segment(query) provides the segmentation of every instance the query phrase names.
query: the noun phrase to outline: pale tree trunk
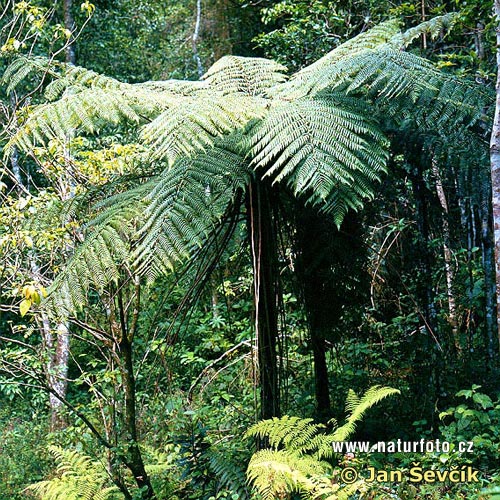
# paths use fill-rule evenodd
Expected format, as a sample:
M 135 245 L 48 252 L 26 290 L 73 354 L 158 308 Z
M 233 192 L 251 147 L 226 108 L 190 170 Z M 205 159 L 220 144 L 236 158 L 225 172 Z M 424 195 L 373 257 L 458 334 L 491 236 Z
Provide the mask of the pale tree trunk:
M 68 382 L 67 378 L 68 372 L 69 348 L 69 342 L 70 338 L 67 324 L 63 323 L 58 323 L 55 329 L 51 329 L 51 324 L 46 314 L 43 314 L 41 327 L 48 358 L 47 363 L 47 385 L 60 397 L 57 397 L 52 391 L 49 395 L 50 415 L 50 426 L 53 431 L 60 429 L 66 425 L 63 409 L 64 407 L 63 400 L 66 398 Z
M 50 420 L 50 426 L 53 431 L 64 427 L 66 423 L 63 410 L 64 406 L 63 400 L 66 398 L 68 382 L 68 368 L 70 340 L 69 328 L 67 322 L 59 322 L 53 327 L 49 316 L 44 312 L 42 312 L 39 324 L 44 346 L 47 356 L 46 371 L 47 385 L 51 391 L 49 394 Z M 31 275 L 34 281 L 41 283 L 44 281 L 37 260 L 37 256 L 33 255 L 31 261 Z M 57 397 L 54 392 L 59 396 Z
M 437 160 L 433 157 L 432 162 L 432 170 L 435 181 L 436 191 L 442 210 L 441 221 L 443 236 L 443 249 L 447 287 L 448 307 L 449 314 L 448 321 L 452 330 L 453 341 L 458 355 L 461 351 L 461 345 L 458 333 L 456 313 L 456 302 L 454 292 L 454 276 L 453 259 L 451 249 L 451 239 L 450 235 L 448 202 L 443 187 L 441 175 L 437 164 Z
M 197 66 L 198 75 L 201 79 L 201 77 L 204 73 L 203 66 L 199 55 L 198 48 L 198 44 L 200 32 L 201 24 L 201 14 L 202 16 L 201 7 L 201 0 L 197 0 L 196 5 L 196 15 L 195 26 L 192 38 L 192 45 L 194 58 L 196 62 Z
M 500 337 L 500 0 L 495 0 L 494 6 L 497 24 L 496 34 L 497 36 L 497 72 L 496 95 L 496 102 L 494 120 L 491 137 L 490 146 L 492 194 L 493 228 L 494 232 L 495 252 L 496 280 L 497 304 L 497 324 L 499 339 Z
M 484 274 L 485 304 L 485 319 L 488 343 L 488 356 L 491 361 L 495 358 L 495 354 L 498 350 L 496 346 L 498 346 L 496 316 L 496 283 L 494 243 L 493 239 L 490 216 L 491 212 L 490 204 L 491 192 L 489 182 L 486 187 L 480 189 L 485 191 L 487 187 L 488 192 L 486 196 L 482 195 L 482 199 L 480 212 L 481 218 L 481 237 L 482 263 Z

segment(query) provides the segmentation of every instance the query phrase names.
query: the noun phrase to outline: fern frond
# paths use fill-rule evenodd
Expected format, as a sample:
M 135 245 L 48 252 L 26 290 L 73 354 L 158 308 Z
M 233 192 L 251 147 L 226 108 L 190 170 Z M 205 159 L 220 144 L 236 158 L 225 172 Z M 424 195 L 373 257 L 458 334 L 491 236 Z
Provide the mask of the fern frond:
M 95 290 L 100 292 L 111 282 L 117 282 L 121 275 L 121 267 L 126 263 L 130 262 L 131 249 L 134 239 L 138 222 L 145 207 L 142 203 L 142 199 L 151 187 L 147 183 L 127 192 L 126 196 L 120 194 L 105 201 L 108 207 L 88 224 L 85 230 L 86 234 L 84 242 L 80 245 L 63 270 L 57 277 L 49 290 L 49 296 L 45 304 L 59 315 L 64 317 L 73 312 L 80 309 L 87 301 L 89 290 Z
M 150 81 L 134 84 L 134 87 L 156 92 L 166 92 L 172 94 L 186 96 L 190 96 L 200 92 L 206 91 L 210 88 L 206 82 L 198 81 L 177 80 L 171 79 L 172 80 L 158 81 Z
M 337 429 L 333 434 L 333 439 L 336 441 L 344 441 L 354 433 L 356 425 L 363 417 L 367 410 L 384 399 L 392 395 L 400 394 L 400 391 L 389 387 L 373 386 L 366 391 L 361 398 L 357 397 L 353 391 L 349 391 L 346 403 L 346 409 L 348 413 L 348 417 L 346 423 Z
M 72 450 L 67 450 L 54 446 L 50 446 L 49 451 L 54 457 L 57 462 L 57 476 L 49 480 L 43 481 L 30 485 L 26 489 L 42 500 L 121 500 L 123 496 L 116 486 L 109 486 L 109 476 L 103 467 L 89 457 Z
M 285 96 L 289 98 L 298 98 L 303 97 L 309 93 L 313 88 L 317 87 L 319 81 L 325 81 L 325 71 L 330 72 L 329 79 L 330 82 L 336 79 L 335 73 L 330 70 L 343 62 L 342 68 L 344 72 L 350 64 L 345 62 L 354 59 L 359 55 L 370 51 L 390 41 L 400 30 L 400 21 L 393 19 L 382 23 L 363 33 L 343 43 L 315 62 L 296 73 L 291 77 L 289 81 L 276 87 L 275 91 L 278 96 Z
M 54 103 L 43 104 L 34 108 L 26 121 L 10 140 L 6 148 L 7 152 L 15 145 L 26 151 L 32 150 L 37 143 L 44 144 L 55 138 L 63 139 L 71 136 L 78 130 L 92 133 L 105 124 L 109 123 L 116 124 L 125 119 L 135 122 L 140 122 L 141 106 L 136 106 L 123 96 L 122 91 L 98 89 L 88 89 L 75 94 L 67 94 Z
M 454 24 L 458 21 L 459 17 L 457 13 L 452 12 L 441 16 L 437 16 L 423 22 L 418 25 L 407 30 L 405 32 L 396 34 L 390 41 L 390 44 L 403 48 L 408 46 L 417 38 L 424 34 L 428 34 L 433 39 L 441 34 L 451 30 Z
M 254 58 L 234 56 L 224 56 L 211 66 L 202 78 L 209 85 L 217 90 L 226 94 L 237 93 L 242 93 L 254 96 L 265 96 L 268 90 L 272 87 L 285 81 L 285 77 L 286 68 L 274 61 L 262 58 Z
M 387 140 L 373 122 L 368 119 L 366 115 L 353 110 L 353 103 L 331 95 L 312 100 L 307 99 L 290 102 L 283 101 L 273 105 L 268 115 L 251 130 L 253 164 L 255 168 L 263 172 L 262 176 L 271 176 L 276 184 L 285 180 L 296 195 L 307 195 L 312 204 L 325 204 L 331 195 L 337 192 L 344 186 L 353 200 L 348 200 L 347 205 L 352 207 L 365 198 L 373 196 L 374 186 L 384 171 L 387 158 Z
M 256 437 L 267 440 L 272 448 L 277 450 L 282 446 L 291 451 L 300 453 L 309 448 L 312 439 L 320 432 L 324 430 L 323 424 L 314 424 L 312 419 L 308 418 L 304 419 L 293 416 L 282 416 L 284 417 L 270 419 L 261 421 L 251 426 L 246 433 L 246 437 Z
M 315 482 L 312 478 L 322 475 L 329 469 L 329 465 L 306 455 L 300 455 L 284 450 L 260 450 L 252 456 L 247 469 L 247 476 L 257 491 L 262 495 L 263 499 L 283 498 L 287 495 L 297 492 L 313 492 L 315 488 Z
M 240 499 L 248 498 L 248 493 L 246 485 L 246 478 L 245 471 L 241 469 L 239 464 L 227 456 L 227 450 L 217 450 L 209 449 L 206 453 L 211 471 L 213 472 L 222 486 L 229 489 L 233 492 L 238 494 Z
M 65 90 L 71 88 L 75 89 L 78 88 L 84 89 L 88 88 L 99 89 L 126 89 L 129 85 L 107 76 L 102 75 L 91 70 L 78 66 L 68 64 L 58 63 L 59 66 L 62 67 L 62 76 L 49 83 L 45 89 L 44 94 L 45 98 L 50 101 L 61 98 Z
M 249 121 L 254 118 L 259 118 L 264 115 L 266 104 L 265 100 L 259 98 L 242 95 L 226 95 L 216 92 L 210 92 L 203 95 L 181 100 L 143 128 L 141 137 L 145 144 L 151 148 L 152 159 L 166 158 L 171 166 L 180 157 L 184 155 L 189 156 L 198 151 L 204 151 L 214 145 L 217 138 L 241 128 Z
M 13 61 L 5 70 L 1 80 L 1 84 L 7 84 L 6 92 L 9 94 L 13 91 L 29 76 L 35 74 L 43 76 L 46 75 L 57 78 L 61 76 L 50 59 L 41 56 L 33 57 L 20 56 Z
M 47 305 L 62 316 L 79 309 L 86 301 L 90 290 L 102 291 L 112 282 L 117 282 L 121 275 L 122 266 L 126 265 L 136 273 L 152 278 L 160 274 L 170 272 L 176 264 L 186 260 L 205 243 L 210 234 L 214 231 L 234 197 L 237 190 L 245 187 L 249 177 L 249 167 L 241 156 L 221 147 L 216 147 L 208 153 L 180 160 L 172 167 L 137 188 L 109 197 L 95 205 L 94 209 L 100 211 L 85 228 L 85 239 L 51 287 Z
M 170 169 L 166 169 L 163 174 L 156 179 L 154 187 L 145 199 L 148 204 L 144 214 L 144 222 L 138 233 L 139 244 L 134 254 L 136 264 L 140 272 L 157 273 L 166 272 L 174 268 L 175 263 L 183 260 L 190 256 L 194 249 L 201 247 L 226 211 L 237 190 L 245 186 L 249 178 L 248 166 L 241 156 L 221 147 L 215 147 L 207 153 L 198 154 L 193 157 L 180 160 Z

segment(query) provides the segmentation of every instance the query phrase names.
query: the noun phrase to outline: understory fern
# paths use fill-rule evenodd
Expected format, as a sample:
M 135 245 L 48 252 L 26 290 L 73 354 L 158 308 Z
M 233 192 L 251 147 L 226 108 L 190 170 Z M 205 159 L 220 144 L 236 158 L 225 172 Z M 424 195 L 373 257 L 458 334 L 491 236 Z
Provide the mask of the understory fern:
M 57 475 L 51 479 L 39 482 L 29 486 L 25 489 L 41 500 L 121 500 L 123 496 L 116 486 L 110 486 L 110 477 L 102 465 L 93 461 L 88 457 L 74 450 L 66 450 L 52 445 L 48 450 L 57 462 Z
M 361 488 L 364 482 L 360 479 L 351 485 L 343 485 L 330 461 L 335 457 L 332 443 L 346 440 L 354 433 L 356 425 L 370 408 L 389 396 L 399 394 L 398 390 L 387 387 L 372 386 L 360 398 L 350 389 L 346 402 L 346 422 L 339 428 L 334 420 L 329 423 L 335 428 L 327 434 L 325 425 L 314 423 L 312 419 L 305 419 L 287 416 L 265 420 L 254 425 L 247 431 L 247 436 L 267 440 L 269 448 L 257 452 L 251 457 L 246 476 L 263 499 L 287 498 L 294 493 L 300 493 L 306 498 L 327 500 L 342 500 Z

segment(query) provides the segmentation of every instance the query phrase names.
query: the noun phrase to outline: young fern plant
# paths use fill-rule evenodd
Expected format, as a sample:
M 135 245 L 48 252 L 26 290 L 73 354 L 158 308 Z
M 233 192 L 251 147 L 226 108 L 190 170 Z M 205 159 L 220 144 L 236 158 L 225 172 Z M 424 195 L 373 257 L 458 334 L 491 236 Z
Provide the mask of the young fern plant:
M 247 432 L 247 436 L 267 440 L 269 448 L 257 451 L 250 460 L 247 471 L 247 476 L 254 488 L 265 500 L 290 498 L 291 494 L 298 493 L 309 499 L 336 500 L 346 499 L 352 494 L 362 488 L 364 483 L 362 479 L 350 484 L 343 484 L 339 479 L 331 462 L 335 455 L 332 443 L 346 440 L 354 434 L 357 424 L 371 407 L 388 397 L 399 393 L 401 391 L 388 387 L 372 386 L 360 398 L 350 389 L 346 401 L 346 421 L 341 427 L 334 421 L 329 421 L 334 428 L 328 434 L 326 425 L 314 423 L 312 419 L 286 416 L 262 421 L 252 426 Z

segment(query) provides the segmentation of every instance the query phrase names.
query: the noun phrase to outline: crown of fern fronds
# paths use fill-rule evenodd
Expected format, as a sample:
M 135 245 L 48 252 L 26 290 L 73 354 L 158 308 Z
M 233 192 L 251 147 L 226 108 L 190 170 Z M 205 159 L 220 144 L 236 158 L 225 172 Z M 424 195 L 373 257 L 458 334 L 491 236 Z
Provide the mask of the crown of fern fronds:
M 225 56 L 212 65 L 202 78 L 212 87 L 224 93 L 242 93 L 256 96 L 260 95 L 265 96 L 270 88 L 286 80 L 285 67 L 271 60 L 262 58 L 254 58 L 234 56 Z
M 109 486 L 109 476 L 101 464 L 92 461 L 89 457 L 72 450 L 66 450 L 52 445 L 49 450 L 57 462 L 57 477 L 30 485 L 25 489 L 42 500 L 120 500 L 124 497 L 115 486 Z

